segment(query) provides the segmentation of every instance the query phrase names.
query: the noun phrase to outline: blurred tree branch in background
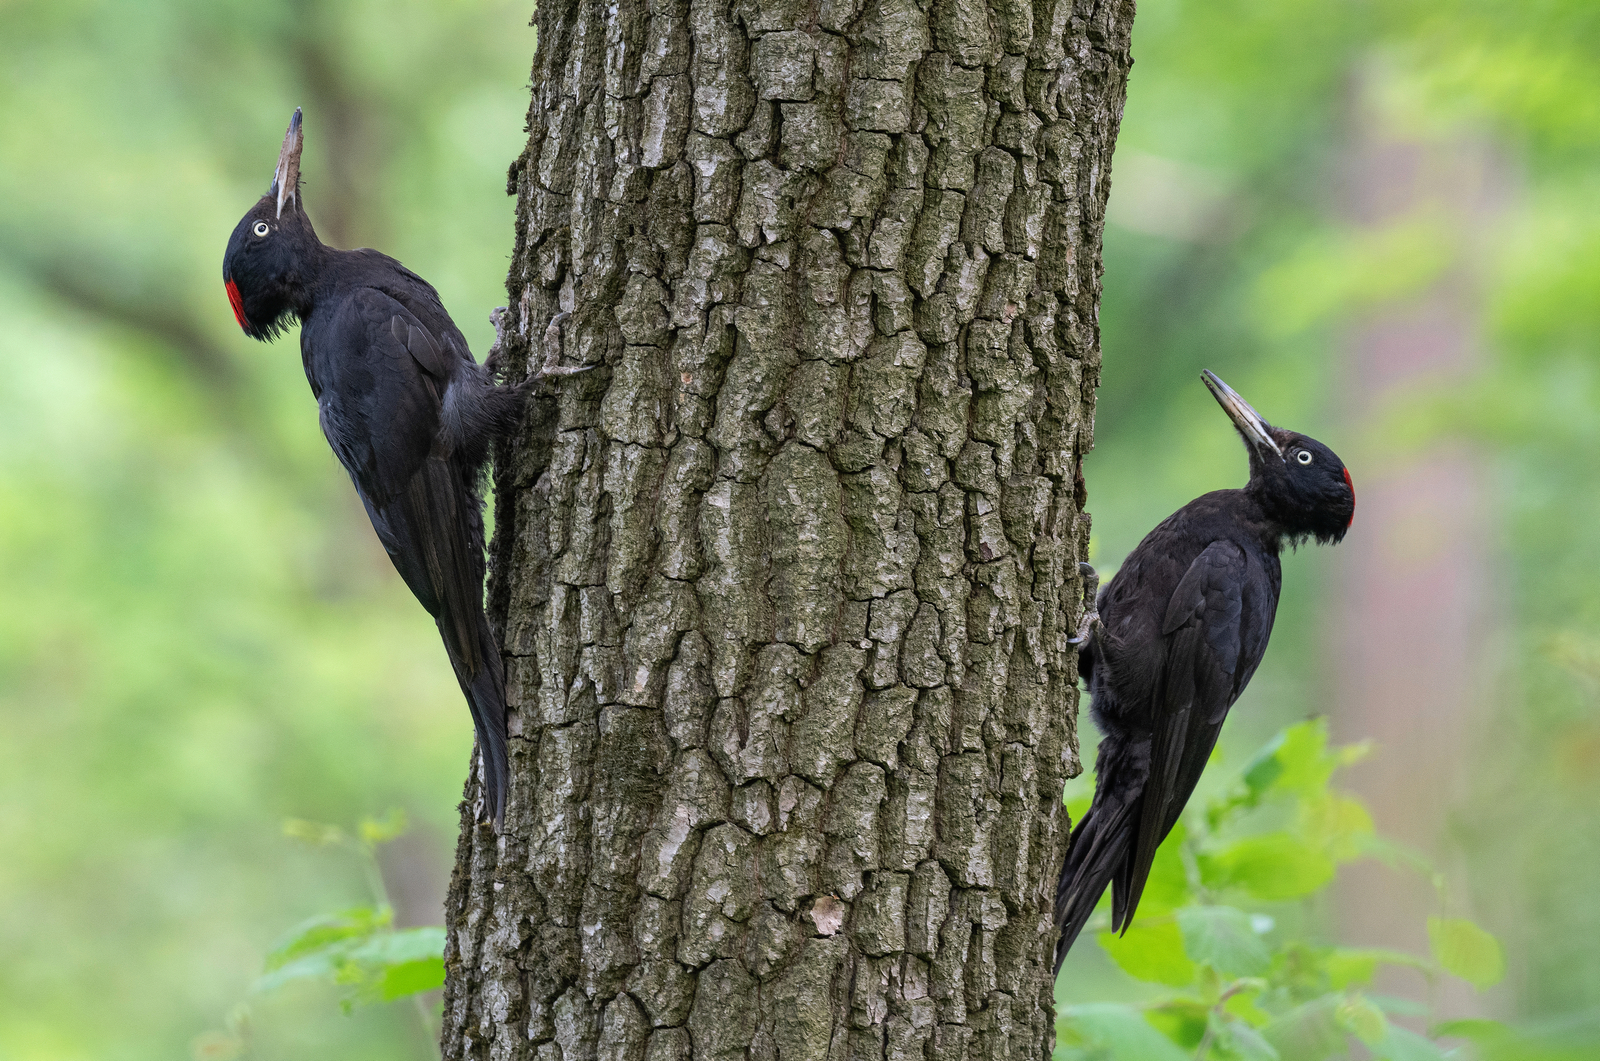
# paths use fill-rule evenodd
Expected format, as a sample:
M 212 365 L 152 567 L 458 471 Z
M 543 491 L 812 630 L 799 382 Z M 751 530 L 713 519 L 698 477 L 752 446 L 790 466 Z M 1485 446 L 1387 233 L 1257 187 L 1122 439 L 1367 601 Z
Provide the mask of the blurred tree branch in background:
M 13 266 L 40 289 L 63 302 L 75 313 L 91 315 L 109 326 L 138 333 L 148 346 L 167 355 L 175 355 L 178 366 L 229 406 L 238 402 L 241 382 L 233 359 L 197 315 L 167 301 L 161 288 L 134 284 L 135 276 L 106 270 L 107 262 L 91 259 L 87 267 L 82 259 L 48 258 L 23 248 L 20 241 L 7 241 L 4 251 Z

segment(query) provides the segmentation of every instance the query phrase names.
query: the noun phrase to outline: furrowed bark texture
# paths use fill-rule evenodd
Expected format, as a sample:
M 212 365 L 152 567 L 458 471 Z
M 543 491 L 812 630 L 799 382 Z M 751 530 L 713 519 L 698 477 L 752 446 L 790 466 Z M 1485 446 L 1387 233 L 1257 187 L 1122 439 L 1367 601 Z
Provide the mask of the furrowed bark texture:
M 1097 383 L 1100 244 L 1111 157 L 1128 72 L 1132 0 L 733 0 L 622 0 L 614 5 L 541 3 L 528 148 L 510 174 L 519 212 L 506 352 L 525 367 L 560 310 L 565 361 L 600 367 L 559 383 L 497 462 L 497 528 L 491 602 L 503 628 L 513 720 L 511 796 L 502 837 L 465 814 L 450 899 L 443 1054 L 447 1059 L 1044 1058 L 1053 1040 L 1051 901 L 1066 834 L 1061 784 L 1077 770 L 1074 629 L 1088 532 L 1081 477 Z

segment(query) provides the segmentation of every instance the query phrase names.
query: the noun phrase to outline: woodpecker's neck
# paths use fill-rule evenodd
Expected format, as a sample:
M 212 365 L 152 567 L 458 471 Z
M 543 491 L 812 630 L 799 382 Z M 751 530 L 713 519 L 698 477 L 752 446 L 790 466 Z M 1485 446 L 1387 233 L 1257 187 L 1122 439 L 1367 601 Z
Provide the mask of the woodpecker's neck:
M 293 244 L 288 266 L 283 277 L 283 293 L 289 309 L 302 320 L 314 308 L 319 292 L 325 285 L 326 274 L 335 252 L 321 241 L 307 219 L 302 227 L 293 232 Z
M 1251 524 L 1265 546 L 1274 554 L 1279 553 L 1285 543 L 1295 546 L 1314 533 L 1314 528 L 1306 524 L 1305 513 L 1298 510 L 1271 481 L 1253 477 L 1242 493 L 1251 501 Z

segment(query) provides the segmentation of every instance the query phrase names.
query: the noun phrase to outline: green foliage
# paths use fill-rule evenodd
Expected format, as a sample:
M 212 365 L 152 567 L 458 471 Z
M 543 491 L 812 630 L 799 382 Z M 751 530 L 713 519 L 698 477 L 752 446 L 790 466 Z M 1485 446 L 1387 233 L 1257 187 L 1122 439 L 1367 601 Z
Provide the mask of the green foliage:
M 1097 941 L 1121 969 L 1139 981 L 1179 989 L 1140 1003 L 1093 1003 L 1062 1007 L 1056 1061 L 1135 1061 L 1180 1057 L 1203 1061 L 1317 1061 L 1347 1057 L 1357 1045 L 1383 1061 L 1439 1061 L 1447 1056 L 1441 1037 L 1511 1035 L 1496 1022 L 1443 1025 L 1427 1038 L 1393 1023 L 1387 1014 L 1405 1006 L 1369 992 L 1374 976 L 1383 964 L 1412 968 L 1432 982 L 1450 975 L 1485 989 L 1503 976 L 1501 950 L 1495 938 L 1467 919 L 1434 917 L 1428 924 L 1434 954 L 1427 958 L 1381 949 L 1354 949 L 1320 944 L 1279 928 L 1286 903 L 1306 903 L 1331 884 L 1337 866 L 1377 848 L 1370 817 L 1358 801 L 1329 787 L 1336 771 L 1366 754 L 1365 745 L 1329 748 L 1326 723 L 1319 719 L 1288 726 L 1247 763 L 1231 786 L 1201 806 L 1192 806 L 1158 851 L 1148 894 L 1159 901 L 1144 904 L 1125 933 L 1100 932 Z M 1261 820 L 1293 820 L 1293 827 L 1256 831 Z
M 442 927 L 422 927 L 396 931 L 392 924 L 392 910 L 385 906 L 352 908 L 335 914 L 315 917 L 296 927 L 266 958 L 266 972 L 254 983 L 254 992 L 265 992 L 296 980 L 328 981 L 345 990 L 341 1002 L 347 1012 L 354 1004 L 389 1001 L 442 988 L 445 972 L 442 957 L 445 941 Z
M 1497 983 L 1504 977 L 1504 960 L 1500 944 L 1494 937 L 1468 920 L 1431 917 L 1428 922 L 1428 932 L 1435 960 L 1447 972 L 1466 980 L 1481 990 Z
M 1240 910 L 1225 906 L 1194 906 L 1180 910 L 1177 915 L 1185 952 L 1224 975 L 1232 977 L 1260 977 L 1268 972 L 1272 963 L 1272 954 L 1261 937 L 1256 921 Z
M 309 918 L 290 930 L 266 955 L 263 971 L 249 990 L 258 997 L 299 981 L 336 987 L 341 1009 L 349 1016 L 357 1006 L 411 998 L 426 1037 L 435 1039 L 434 1012 L 420 996 L 444 986 L 444 928 L 433 926 L 397 929 L 377 855 L 379 847 L 404 835 L 409 825 L 403 812 L 393 808 L 382 817 L 362 819 L 352 833 L 337 825 L 292 818 L 283 823 L 283 835 L 313 847 L 344 849 L 361 862 L 373 894 L 373 903 Z M 206 1049 L 195 1048 L 196 1055 L 223 1059 L 244 1056 L 248 1048 L 248 1004 L 239 1004 L 229 1018 L 227 1030 L 203 1033 Z
M 1310 895 L 1330 883 L 1334 876 L 1335 864 L 1329 853 L 1285 831 L 1240 839 L 1217 853 L 1198 852 L 1196 857 L 1202 881 L 1207 888 L 1218 891 L 1235 888 L 1258 900 L 1269 901 L 1295 899 Z
M 409 827 L 405 814 L 393 808 L 382 817 L 362 819 L 353 835 L 336 825 L 291 818 L 284 823 L 284 835 L 315 846 L 346 848 L 363 861 L 376 903 L 314 917 L 295 927 L 266 957 L 264 974 L 253 985 L 252 992 L 267 992 L 296 980 L 327 981 L 341 988 L 341 1005 L 347 1013 L 357 1004 L 392 1001 L 439 989 L 444 985 L 444 929 L 431 926 L 397 930 L 376 855 L 378 847 L 403 835 Z
M 1114 1058 L 1138 1058 L 1150 1061 L 1187 1061 L 1190 1055 L 1155 1028 L 1137 1012 L 1125 1006 L 1101 1003 L 1070 1007 L 1061 1012 L 1062 1024 L 1057 1043 L 1067 1051 L 1064 1056 L 1089 1059 Z

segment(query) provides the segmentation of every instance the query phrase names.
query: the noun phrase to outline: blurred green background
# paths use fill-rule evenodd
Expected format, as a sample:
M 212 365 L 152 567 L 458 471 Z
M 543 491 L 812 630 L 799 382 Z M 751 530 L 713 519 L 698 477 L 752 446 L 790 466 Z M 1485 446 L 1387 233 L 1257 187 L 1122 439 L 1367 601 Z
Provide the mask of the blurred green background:
M 472 731 L 430 623 L 395 577 L 319 430 L 293 341 L 255 345 L 233 325 L 218 273 L 227 232 L 265 186 L 288 113 L 306 108 L 306 198 L 325 240 L 386 249 L 433 281 L 481 358 L 513 238 L 503 173 L 524 142 L 530 6 L 478 0 L 375 3 L 13 0 L 0 5 L 0 790 L 0 1056 L 12 1061 L 220 1056 L 214 1031 L 246 996 L 266 950 L 298 920 L 369 899 L 359 862 L 283 838 L 285 817 L 344 822 L 398 806 L 415 827 L 382 855 L 401 925 L 437 921 Z M 1600 490 L 1600 72 L 1600 9 L 1589 0 L 1143 1 L 1106 239 L 1104 377 L 1089 484 L 1097 563 L 1106 575 L 1157 520 L 1199 492 L 1243 481 L 1242 450 L 1197 377 L 1213 368 L 1275 422 L 1315 434 L 1344 456 L 1359 491 L 1355 526 L 1343 547 L 1289 556 L 1274 646 L 1224 733 L 1220 778 L 1287 722 L 1325 712 L 1338 741 L 1375 737 L 1376 752 L 1347 776 L 1384 831 L 1428 855 L 1446 876 L 1449 914 L 1474 917 L 1504 941 L 1510 974 L 1498 988 L 1441 1001 L 1454 1014 L 1559 1029 L 1581 1057 L 1600 1049 L 1600 820 Z M 249 1041 L 256 1058 L 424 1058 L 432 1049 L 404 1004 L 339 1013 L 332 991 L 306 985 L 251 999 Z M 1383 867 L 1353 864 L 1302 919 L 1319 938 L 1425 948 L 1422 922 L 1441 900 Z M 1058 988 L 1066 1002 L 1144 996 L 1085 933 Z
M 522 147 L 533 39 L 528 4 L 468 0 L 355 4 L 47 1 L 0 4 L 0 616 L 0 1056 L 10 1061 L 182 1058 L 243 999 L 270 945 L 302 918 L 371 900 L 358 859 L 284 838 L 285 817 L 341 822 L 400 806 L 414 827 L 383 856 L 400 923 L 438 923 L 473 734 L 432 624 L 398 580 L 320 432 L 294 338 L 263 346 L 241 336 L 222 290 L 220 255 L 235 221 L 265 189 L 292 108 L 306 108 L 305 192 L 322 236 L 337 246 L 379 246 L 420 270 L 436 286 L 480 357 L 488 350 L 513 238 L 505 168 Z M 406 1004 L 339 1013 L 334 991 L 305 985 L 252 1000 L 251 1042 L 260 1058 L 423 1058 L 431 1052 Z

